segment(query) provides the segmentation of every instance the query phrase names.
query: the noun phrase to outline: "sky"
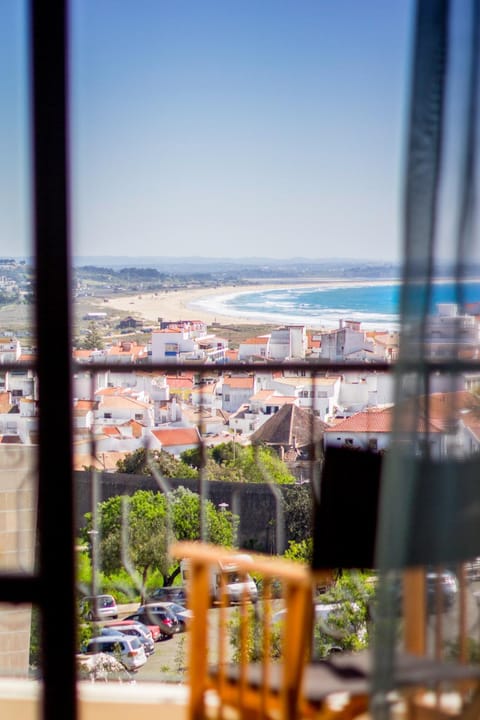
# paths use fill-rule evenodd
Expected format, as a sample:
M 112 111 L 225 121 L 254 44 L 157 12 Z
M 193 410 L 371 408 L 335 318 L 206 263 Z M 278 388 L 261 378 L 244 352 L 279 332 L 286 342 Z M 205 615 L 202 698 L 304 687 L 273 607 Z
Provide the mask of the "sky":
M 114 0 L 71 0 L 71 109 L 72 235 L 74 255 L 249 257 L 354 258 L 394 261 L 400 257 L 400 218 L 413 15 L 412 0 Z M 24 0 L 2 0 L 0 7 L 0 187 L 0 254 L 28 254 L 30 245 L 27 23 Z

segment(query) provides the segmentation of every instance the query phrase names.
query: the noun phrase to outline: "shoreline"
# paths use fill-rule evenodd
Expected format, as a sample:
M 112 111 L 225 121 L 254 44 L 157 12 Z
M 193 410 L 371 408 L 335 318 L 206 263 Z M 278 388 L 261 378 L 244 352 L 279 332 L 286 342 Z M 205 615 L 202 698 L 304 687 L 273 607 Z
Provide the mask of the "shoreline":
M 157 324 L 160 319 L 170 321 L 197 320 L 205 322 L 209 325 L 225 325 L 229 324 L 244 325 L 264 324 L 276 326 L 282 323 L 277 319 L 269 319 L 259 313 L 250 315 L 229 313 L 222 308 L 222 300 L 243 294 L 299 288 L 340 287 L 361 287 L 398 284 L 401 280 L 363 280 L 324 279 L 315 281 L 304 281 L 276 282 L 247 285 L 233 285 L 210 288 L 203 288 L 163 291 L 108 298 L 108 308 L 138 316 L 145 320 Z M 305 323 L 298 318 L 291 322 L 321 329 L 324 325 L 312 321 Z

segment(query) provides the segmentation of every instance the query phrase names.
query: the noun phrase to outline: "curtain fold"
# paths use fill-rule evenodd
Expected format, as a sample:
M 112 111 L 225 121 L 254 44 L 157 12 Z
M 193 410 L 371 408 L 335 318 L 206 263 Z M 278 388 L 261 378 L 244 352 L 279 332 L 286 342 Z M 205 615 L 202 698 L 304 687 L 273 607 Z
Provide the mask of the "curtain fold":
M 461 562 L 480 555 L 480 376 L 478 372 L 480 299 L 475 296 L 474 280 L 480 278 L 480 256 L 475 214 L 477 197 L 480 0 L 418 0 L 416 6 L 405 165 L 403 217 L 403 272 L 400 313 L 401 331 L 398 363 L 396 367 L 393 441 L 384 458 L 376 554 L 380 577 L 375 635 L 375 660 L 373 708 L 377 718 L 387 716 L 386 692 L 394 686 L 392 658 L 398 643 L 398 605 L 393 602 L 389 578 L 394 571 L 421 565 L 427 567 Z M 438 302 L 439 289 L 448 290 L 448 301 Z

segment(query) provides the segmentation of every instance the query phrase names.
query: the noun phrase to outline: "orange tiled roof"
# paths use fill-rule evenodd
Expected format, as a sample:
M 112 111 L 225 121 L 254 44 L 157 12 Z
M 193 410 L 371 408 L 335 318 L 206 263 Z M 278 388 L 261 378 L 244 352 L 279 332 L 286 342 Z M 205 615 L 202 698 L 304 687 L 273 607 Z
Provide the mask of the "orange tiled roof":
M 120 345 L 116 345 L 111 347 L 107 350 L 107 355 L 120 355 L 127 356 L 131 355 L 137 357 L 146 354 L 147 350 L 145 345 L 138 345 L 134 343 L 128 343 L 124 346 Z
M 274 394 L 272 390 L 259 390 L 251 397 L 251 401 L 264 400 L 268 398 Z
M 190 390 L 193 388 L 194 382 L 193 377 L 167 377 L 167 385 L 172 389 L 186 389 Z
M 350 432 L 363 433 L 386 433 L 391 432 L 393 423 L 394 409 L 392 406 L 387 408 L 372 408 L 355 414 L 339 422 L 333 427 L 325 429 L 326 433 Z M 425 417 L 419 416 L 416 421 L 416 431 L 421 433 L 428 431 L 432 433 L 443 432 L 445 428 L 444 424 L 437 419 L 430 418 L 430 422 L 427 424 Z M 413 428 L 406 423 L 405 428 L 412 430 Z
M 87 400 L 81 399 L 83 400 L 78 400 L 75 404 L 75 408 L 81 410 L 88 410 L 93 409 L 97 406 L 97 402 L 93 400 Z
M 334 432 L 391 432 L 392 427 L 393 413 L 392 408 L 382 409 L 376 408 L 356 413 L 340 422 L 333 427 L 325 429 L 325 433 Z
M 239 389 L 252 389 L 254 386 L 254 378 L 251 376 L 247 377 L 232 377 L 225 379 L 224 383 L 224 387 L 234 388 Z
M 115 387 L 107 387 L 101 388 L 95 391 L 95 395 L 102 396 L 119 396 L 125 394 L 125 389 L 119 386 Z
M 109 395 L 103 397 L 101 408 L 107 409 L 108 408 L 119 408 L 126 407 L 130 406 L 139 407 L 143 409 L 150 407 L 149 404 L 127 396 L 107 396 Z
M 270 335 L 266 335 L 268 336 L 260 336 L 251 338 L 244 340 L 243 340 L 241 344 L 263 345 L 266 344 L 270 339 Z
M 133 437 L 137 438 L 142 437 L 143 433 L 143 428 L 144 426 L 139 422 L 135 420 L 130 420 L 127 424 L 131 426 L 132 430 Z
M 199 444 L 200 438 L 197 427 L 191 428 L 169 428 L 153 430 L 152 433 L 161 443 L 164 447 L 173 446 L 184 445 Z
M 10 397 L 10 393 L 7 391 L 3 391 L 5 392 L 0 392 L 0 412 L 4 413 L 8 413 L 10 409 L 11 409 L 13 405 L 12 405 Z
M 109 437 L 119 436 L 123 435 L 122 434 L 118 427 L 109 425 L 103 425 L 102 430 L 103 434 Z

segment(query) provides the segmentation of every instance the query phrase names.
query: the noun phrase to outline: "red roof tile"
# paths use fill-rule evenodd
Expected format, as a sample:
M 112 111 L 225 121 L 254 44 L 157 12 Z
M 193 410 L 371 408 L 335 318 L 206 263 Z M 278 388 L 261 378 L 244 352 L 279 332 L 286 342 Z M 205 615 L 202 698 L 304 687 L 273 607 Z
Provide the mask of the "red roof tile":
M 224 380 L 224 387 L 234 388 L 241 389 L 253 389 L 254 385 L 254 379 L 251 375 L 250 377 L 231 377 Z
M 197 427 L 192 428 L 169 428 L 153 430 L 152 433 L 161 443 L 164 447 L 183 445 L 200 444 L 200 437 Z

